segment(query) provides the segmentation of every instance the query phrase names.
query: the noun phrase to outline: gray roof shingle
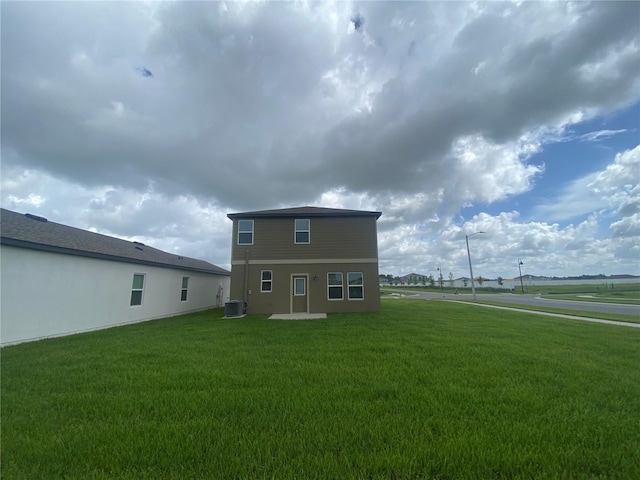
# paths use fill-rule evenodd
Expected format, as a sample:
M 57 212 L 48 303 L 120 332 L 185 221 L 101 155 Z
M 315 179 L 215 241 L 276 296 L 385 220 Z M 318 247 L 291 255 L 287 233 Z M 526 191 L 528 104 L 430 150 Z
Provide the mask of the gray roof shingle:
M 102 259 L 116 261 L 171 268 L 215 274 L 230 275 L 229 271 L 205 261 L 177 255 L 162 251 L 141 243 L 124 240 L 52 222 L 44 218 L 29 214 L 23 214 L 0 208 L 0 235 L 2 244 L 6 245 Z
M 304 207 L 256 211 L 251 212 L 233 213 L 226 215 L 231 220 L 238 218 L 267 218 L 290 217 L 342 217 L 365 216 L 375 216 L 377 220 L 383 213 L 375 211 L 369 211 L 326 208 L 306 206 Z

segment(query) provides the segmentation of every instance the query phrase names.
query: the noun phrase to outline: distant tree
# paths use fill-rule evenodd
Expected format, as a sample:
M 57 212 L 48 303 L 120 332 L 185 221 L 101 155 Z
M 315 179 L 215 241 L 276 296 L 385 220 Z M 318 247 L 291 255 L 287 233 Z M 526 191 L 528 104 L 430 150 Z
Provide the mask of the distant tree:
M 426 278 L 425 276 L 421 276 L 421 283 L 424 287 L 426 284 Z
M 479 285 L 482 285 L 484 281 L 484 279 L 480 276 L 479 275 L 478 280 Z
M 464 287 L 467 287 L 468 285 L 468 280 L 466 277 L 463 279 L 463 283 Z
M 452 272 L 450 272 L 449 275 L 449 286 L 453 288 L 454 286 L 454 280 Z
M 430 274 L 428 278 L 429 285 L 430 287 L 434 287 L 435 286 L 435 282 L 434 278 L 432 274 Z
M 503 284 L 503 279 L 500 275 L 497 279 L 498 283 L 498 285 L 502 286 Z

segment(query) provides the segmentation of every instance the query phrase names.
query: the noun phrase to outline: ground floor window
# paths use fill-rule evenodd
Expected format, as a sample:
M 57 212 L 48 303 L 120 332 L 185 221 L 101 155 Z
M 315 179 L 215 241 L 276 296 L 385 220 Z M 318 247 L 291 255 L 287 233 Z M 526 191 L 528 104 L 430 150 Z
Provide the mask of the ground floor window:
M 263 270 L 261 273 L 261 292 L 270 292 L 272 291 L 272 287 L 273 275 L 272 270 Z
M 131 306 L 138 306 L 142 304 L 144 286 L 145 274 L 134 274 L 133 277 L 131 296 L 130 303 Z
M 348 291 L 350 300 L 359 300 L 364 299 L 363 274 L 362 272 L 348 272 Z
M 183 302 L 187 301 L 188 291 L 188 287 L 189 277 L 182 277 L 181 299 L 182 303 Z
M 328 300 L 343 300 L 343 274 L 340 272 L 329 272 L 327 284 L 328 284 Z

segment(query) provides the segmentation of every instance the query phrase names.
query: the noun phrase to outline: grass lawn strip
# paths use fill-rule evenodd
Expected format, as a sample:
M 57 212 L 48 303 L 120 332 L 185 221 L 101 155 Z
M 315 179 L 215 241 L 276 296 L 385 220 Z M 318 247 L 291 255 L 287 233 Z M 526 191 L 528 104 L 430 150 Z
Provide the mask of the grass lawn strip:
M 259 315 L 225 321 L 217 310 L 2 348 L 2 422 L 1 465 L 3 478 L 179 479 L 202 478 L 392 478 L 617 479 L 640 478 L 640 370 L 640 332 L 601 324 L 564 322 L 523 312 L 504 311 L 446 302 L 401 302 L 388 300 L 377 314 L 332 314 L 325 320 L 278 322 Z
M 614 297 L 595 296 L 584 294 L 573 294 L 569 295 L 565 294 L 549 294 L 545 295 L 540 295 L 544 298 L 553 299 L 580 301 L 586 302 L 605 303 L 628 304 L 635 305 L 640 305 L 640 299 L 636 298 Z
M 482 300 L 450 300 L 461 303 L 472 303 L 481 305 L 505 307 L 510 309 L 528 311 L 532 312 L 535 311 L 576 317 L 580 317 L 630 323 L 640 323 L 640 318 L 629 315 L 601 312 L 591 312 L 579 310 L 562 309 L 549 307 L 541 307 L 515 304 L 511 303 Z
M 457 300 L 448 300 L 452 302 L 467 304 L 476 304 L 482 307 L 493 308 L 512 311 L 526 311 L 532 314 L 552 316 L 561 318 L 598 323 L 639 328 L 640 328 L 640 322 L 635 324 L 632 320 L 627 322 L 621 321 L 610 320 L 599 318 L 582 316 L 571 314 L 556 313 L 544 311 L 539 311 L 533 307 L 523 309 L 518 306 L 505 306 L 482 302 L 478 302 Z
M 571 284 L 565 285 L 526 285 L 526 294 L 534 294 L 556 298 L 561 298 L 580 301 L 631 304 L 640 304 L 640 283 L 631 283 L 629 284 L 617 284 L 614 288 L 610 288 L 606 285 Z M 413 286 L 387 286 L 380 288 L 383 293 L 402 292 L 408 295 L 412 292 L 425 292 L 438 293 L 442 291 L 439 287 Z M 505 293 L 505 289 L 487 288 L 476 286 L 476 292 L 480 294 L 500 294 Z M 445 285 L 444 293 L 448 295 L 455 292 L 464 293 L 471 293 L 471 288 L 455 288 Z

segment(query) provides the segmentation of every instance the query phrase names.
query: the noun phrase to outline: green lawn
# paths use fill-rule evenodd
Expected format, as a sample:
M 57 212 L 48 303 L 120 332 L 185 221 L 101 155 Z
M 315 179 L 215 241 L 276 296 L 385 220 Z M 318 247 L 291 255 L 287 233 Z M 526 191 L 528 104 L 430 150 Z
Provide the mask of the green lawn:
M 619 321 L 633 323 L 640 323 L 640 316 L 603 312 L 594 312 L 579 310 L 566 309 L 551 307 L 544 307 L 523 305 L 505 302 L 489 301 L 485 300 L 457 299 L 454 300 L 459 302 L 462 301 L 473 303 L 499 306 L 504 307 L 522 310 L 524 311 L 529 310 L 542 312 L 553 313 L 589 318 Z
M 525 293 L 530 294 L 547 296 L 557 299 L 565 299 L 589 302 L 596 302 L 630 304 L 640 305 L 640 283 L 618 284 L 611 288 L 611 284 L 604 283 L 599 285 L 585 284 L 551 285 L 525 285 Z M 430 287 L 422 286 L 400 287 L 386 286 L 382 288 L 383 295 L 389 295 L 395 293 L 425 292 L 438 293 L 443 292 L 448 295 L 454 294 L 455 292 L 468 294 L 472 292 L 471 287 L 465 288 L 455 288 L 445 285 L 442 291 L 438 286 Z M 498 294 L 509 293 L 505 289 L 486 288 L 476 285 L 476 294 Z M 520 285 L 513 293 L 517 295 L 521 293 Z
M 380 314 L 335 314 L 322 321 L 268 321 L 263 315 L 225 321 L 218 310 L 1 349 L 2 419 L 1 467 L 3 479 L 97 479 L 292 478 L 467 479 L 490 478 L 519 479 L 640 479 L 640 329 L 588 323 L 444 302 L 383 300 Z
M 587 302 L 610 303 L 623 304 L 640 305 L 640 300 L 635 292 L 624 292 L 620 294 L 617 294 L 609 292 L 601 292 L 603 293 L 580 294 L 548 294 L 543 296 L 552 299 L 579 301 Z
M 640 283 L 616 284 L 611 289 L 611 284 L 604 284 L 599 285 L 587 284 L 563 285 L 541 286 L 529 285 L 525 285 L 525 292 L 532 294 L 555 294 L 559 295 L 578 294 L 588 294 L 605 298 L 611 297 L 625 299 L 623 298 L 640 299 Z

